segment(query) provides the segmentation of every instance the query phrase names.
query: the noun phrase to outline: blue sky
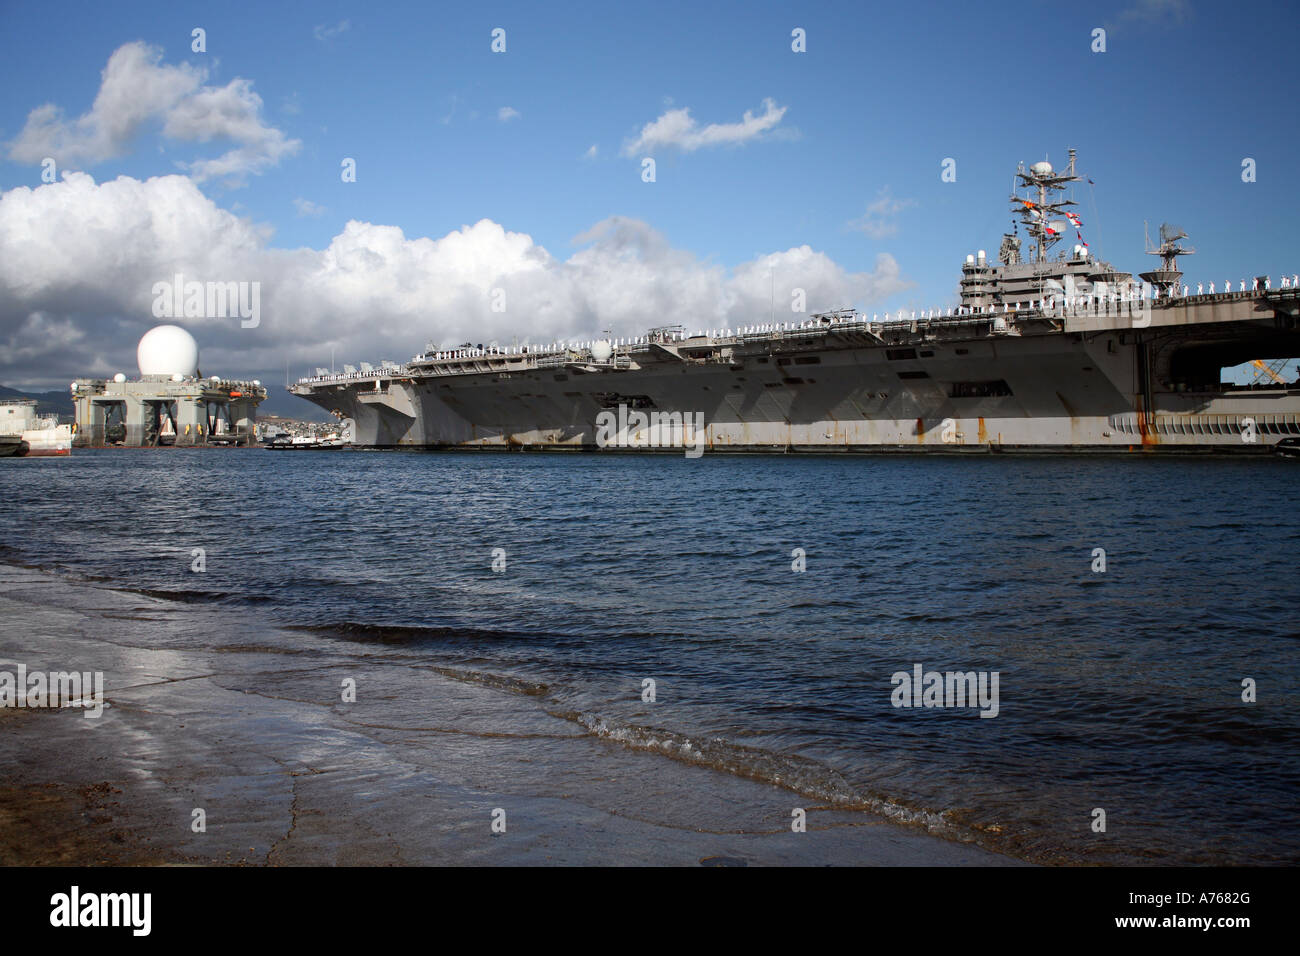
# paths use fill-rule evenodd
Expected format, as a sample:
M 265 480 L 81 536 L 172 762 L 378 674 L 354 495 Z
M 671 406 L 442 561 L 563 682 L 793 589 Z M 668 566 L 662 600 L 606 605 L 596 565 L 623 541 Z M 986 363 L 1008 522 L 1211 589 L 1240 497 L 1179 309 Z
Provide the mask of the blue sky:
M 953 304 L 961 260 L 979 247 L 993 253 L 1010 221 L 1006 198 L 1017 161 L 1064 160 L 1071 145 L 1095 187 L 1075 195 L 1093 252 L 1134 273 L 1155 265 L 1143 252 L 1143 220 L 1176 222 L 1198 253 L 1183 262 L 1190 279 L 1223 280 L 1300 270 L 1290 217 L 1297 173 L 1293 6 L 1128 0 L 1076 5 L 992 4 L 505 4 L 445 9 L 425 3 L 207 4 L 5 4 L 0 15 L 1 189 L 41 186 L 39 163 L 16 159 L 14 147 L 35 108 L 54 103 L 68 124 L 91 110 L 109 56 L 135 40 L 161 52 L 160 66 L 200 68 L 205 86 L 219 89 L 242 77 L 261 101 L 259 123 L 296 146 L 245 175 L 202 179 L 191 164 L 224 155 L 232 143 L 164 135 L 162 118 L 146 119 L 116 154 L 60 164 L 105 180 L 188 175 L 206 200 L 252 225 L 266 250 L 325 250 L 350 221 L 401 228 L 405 240 L 442 237 L 486 218 L 564 263 L 585 245 L 574 241 L 613 216 L 643 224 L 676 255 L 743 285 L 763 276 L 735 273 L 765 256 L 806 245 L 861 281 L 824 282 L 812 309 L 853 304 L 868 311 Z M 365 343 L 365 335 L 280 308 L 281 321 L 260 340 L 215 335 L 223 362 L 261 369 L 319 363 L 308 346 L 328 342 L 341 353 Z M 779 121 L 740 142 L 627 150 L 648 124 L 684 108 L 700 130 L 779 112 Z M 462 334 L 451 315 L 421 325 L 398 311 L 376 335 L 402 358 L 438 336 Z M 85 349 L 101 337 L 149 327 L 149 315 L 85 316 L 86 306 L 48 302 L 45 313 L 66 309 Z M 65 375 L 35 350 L 25 373 L 0 361 L 4 383 Z M 617 320 L 598 308 L 571 321 L 574 336 Z M 656 158 L 656 182 L 641 181 L 641 156 Z M 192 28 L 205 28 L 207 53 L 190 51 Z M 791 30 L 806 29 L 807 53 L 791 52 Z M 339 179 L 344 156 L 357 162 L 356 183 Z M 506 30 L 506 53 L 492 53 L 490 32 Z M 941 182 L 940 163 L 954 158 L 958 180 Z M 1245 157 L 1256 161 L 1257 182 L 1241 182 Z M 880 255 L 896 263 L 896 277 L 880 280 Z M 1097 27 L 1107 30 L 1105 53 L 1090 50 Z M 527 328 L 523 305 L 510 319 Z

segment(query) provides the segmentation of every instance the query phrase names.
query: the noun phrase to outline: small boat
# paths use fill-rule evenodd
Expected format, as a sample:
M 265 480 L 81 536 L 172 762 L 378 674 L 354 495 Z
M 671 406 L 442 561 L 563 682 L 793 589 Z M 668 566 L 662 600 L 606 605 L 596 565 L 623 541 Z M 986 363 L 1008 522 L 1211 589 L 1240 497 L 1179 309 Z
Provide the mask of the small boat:
M 336 434 L 322 437 L 314 436 L 297 436 L 287 441 L 280 437 L 264 446 L 269 450 L 336 450 L 343 447 L 345 443 Z
M 1300 459 L 1300 438 L 1291 437 L 1280 440 L 1274 447 L 1275 453 L 1280 457 L 1296 459 Z

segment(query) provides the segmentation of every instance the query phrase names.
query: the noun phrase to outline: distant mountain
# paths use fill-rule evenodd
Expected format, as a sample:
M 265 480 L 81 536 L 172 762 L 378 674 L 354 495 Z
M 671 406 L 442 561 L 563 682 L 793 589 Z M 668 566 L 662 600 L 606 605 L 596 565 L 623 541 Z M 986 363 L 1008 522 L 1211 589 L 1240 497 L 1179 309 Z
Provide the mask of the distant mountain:
M 38 413 L 44 415 L 56 415 L 66 417 L 71 417 L 75 414 L 74 404 L 68 391 L 54 391 L 38 393 L 26 393 L 0 385 L 0 400 L 7 399 L 35 399 L 38 403 Z

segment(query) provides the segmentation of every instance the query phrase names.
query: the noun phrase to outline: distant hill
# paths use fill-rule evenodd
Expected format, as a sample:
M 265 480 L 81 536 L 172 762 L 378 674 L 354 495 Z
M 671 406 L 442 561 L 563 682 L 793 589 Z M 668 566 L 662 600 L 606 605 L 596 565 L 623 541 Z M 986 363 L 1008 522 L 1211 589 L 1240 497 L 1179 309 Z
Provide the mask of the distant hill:
M 38 413 L 45 415 L 56 415 L 64 417 L 71 417 L 75 414 L 73 401 L 68 391 L 54 391 L 38 393 L 26 393 L 0 385 L 0 400 L 7 399 L 35 399 L 38 403 Z

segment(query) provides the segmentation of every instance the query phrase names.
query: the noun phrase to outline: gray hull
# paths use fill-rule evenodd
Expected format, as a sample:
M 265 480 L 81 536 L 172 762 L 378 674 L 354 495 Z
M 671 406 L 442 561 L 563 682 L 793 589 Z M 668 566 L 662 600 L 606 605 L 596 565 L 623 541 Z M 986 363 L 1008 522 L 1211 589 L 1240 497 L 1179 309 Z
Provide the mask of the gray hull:
M 1267 452 L 1282 437 L 1300 435 L 1300 391 L 1293 387 L 1239 388 L 1218 385 L 1219 369 L 1253 358 L 1300 355 L 1296 290 L 1191 297 L 1158 304 L 1143 316 L 1095 314 L 1095 309 L 1026 309 L 914 321 L 871 322 L 862 317 L 729 337 L 704 336 L 634 343 L 611 354 L 580 349 L 534 354 L 470 354 L 419 358 L 404 367 L 299 381 L 291 391 L 355 423 L 354 445 L 375 447 L 591 449 L 675 449 L 696 438 L 679 430 L 626 427 L 614 442 L 599 441 L 601 413 L 629 410 L 703 416 L 699 446 L 708 451 L 1072 451 Z

